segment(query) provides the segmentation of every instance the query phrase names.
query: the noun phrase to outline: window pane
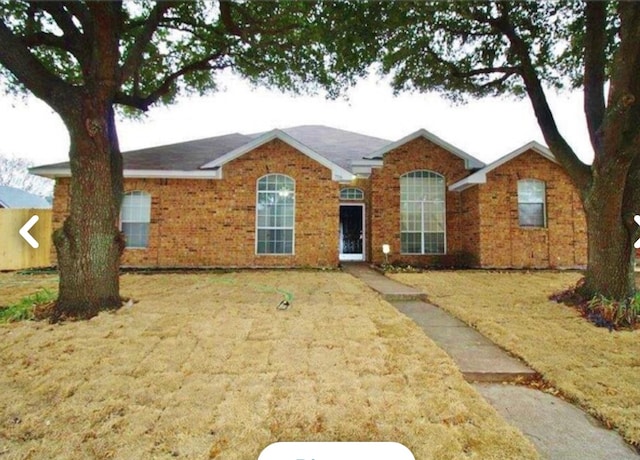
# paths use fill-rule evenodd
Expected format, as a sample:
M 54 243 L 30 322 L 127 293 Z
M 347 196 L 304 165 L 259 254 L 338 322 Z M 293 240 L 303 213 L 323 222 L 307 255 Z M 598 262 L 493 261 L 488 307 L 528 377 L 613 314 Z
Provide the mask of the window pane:
M 293 254 L 293 236 L 295 201 L 294 179 L 278 174 L 270 174 L 258 180 L 258 192 L 256 210 L 257 217 L 256 250 L 258 254 Z
M 409 254 L 417 254 L 421 253 L 421 233 L 416 233 L 402 232 L 401 235 L 401 252 Z
M 401 213 L 401 252 L 406 253 L 423 254 L 436 253 L 441 254 L 445 252 L 445 204 L 446 184 L 443 176 L 431 171 L 413 171 L 404 175 L 400 179 Z
M 147 247 L 148 243 L 149 225 L 148 223 L 128 223 L 122 222 L 122 230 L 125 236 L 126 243 L 126 247 L 131 247 L 140 248 Z
M 519 225 L 525 227 L 544 227 L 544 205 L 542 204 L 528 203 L 530 204 L 519 204 L 518 208 L 519 212 Z
M 444 233 L 425 233 L 425 253 L 430 254 L 440 254 L 444 253 Z
M 293 243 L 293 230 L 258 229 L 257 236 L 258 236 L 257 251 L 260 254 L 288 254 L 292 253 Z
M 518 203 L 544 203 L 545 197 L 545 183 L 537 180 L 520 180 L 518 183 Z
M 340 191 L 340 199 L 345 200 L 359 200 L 363 199 L 364 195 L 363 191 L 357 188 L 345 188 Z
M 148 241 L 150 217 L 151 198 L 149 194 L 141 191 L 134 191 L 125 194 L 122 202 L 120 219 L 121 223 L 121 228 L 125 236 L 125 247 L 148 247 Z

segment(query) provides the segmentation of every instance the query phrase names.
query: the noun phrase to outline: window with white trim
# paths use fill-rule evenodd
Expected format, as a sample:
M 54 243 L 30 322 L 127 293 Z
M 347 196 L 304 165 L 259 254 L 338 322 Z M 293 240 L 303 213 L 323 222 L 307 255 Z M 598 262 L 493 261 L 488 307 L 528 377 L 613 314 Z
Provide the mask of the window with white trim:
M 350 200 L 362 200 L 364 197 L 364 193 L 361 189 L 357 188 L 344 188 L 340 190 L 340 199 L 345 201 Z
M 269 174 L 259 179 L 257 185 L 256 223 L 256 254 L 293 254 L 294 242 L 295 190 L 295 184 L 293 179 L 285 175 L 279 174 Z
M 148 193 L 141 191 L 133 191 L 125 193 L 121 206 L 120 221 L 120 227 L 125 237 L 125 248 L 144 248 L 148 247 L 150 220 L 151 197 Z
M 545 182 L 534 179 L 524 179 L 518 181 L 518 207 L 519 225 L 522 227 L 527 227 L 542 228 L 546 227 L 546 191 Z
M 446 250 L 445 209 L 445 177 L 435 172 L 424 170 L 418 170 L 407 173 L 400 177 L 401 213 L 401 252 L 405 254 L 444 254 Z

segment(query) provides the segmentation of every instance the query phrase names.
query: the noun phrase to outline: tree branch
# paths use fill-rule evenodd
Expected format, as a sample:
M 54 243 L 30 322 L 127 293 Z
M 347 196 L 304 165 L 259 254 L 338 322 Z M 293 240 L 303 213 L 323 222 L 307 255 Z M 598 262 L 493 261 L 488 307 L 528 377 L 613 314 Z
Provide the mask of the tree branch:
M 158 2 L 150 13 L 149 16 L 142 26 L 142 29 L 136 39 L 127 56 L 125 56 L 120 79 L 122 83 L 128 80 L 134 74 L 141 64 L 144 51 L 150 42 L 165 14 L 168 10 L 176 5 L 176 2 L 164 1 L 166 2 Z
M 491 67 L 474 69 L 469 71 L 462 72 L 457 69 L 453 70 L 454 74 L 458 77 L 464 78 L 481 75 L 487 75 L 495 73 L 501 73 L 506 74 L 507 77 L 511 75 L 519 73 L 521 70 L 521 68 L 516 66 L 501 66 L 499 67 Z
M 43 32 L 36 32 L 33 34 L 27 34 L 25 43 L 30 47 L 43 45 L 61 49 L 73 55 L 82 66 L 86 65 L 89 59 L 87 47 L 83 42 L 83 35 L 73 21 L 71 13 L 67 11 L 69 7 L 68 3 L 75 3 L 73 2 L 62 3 L 60 2 L 38 1 L 30 3 L 34 9 L 40 9 L 50 15 L 61 30 L 63 34 L 60 40 L 57 41 L 53 39 L 56 35 Z M 75 5 L 73 8 L 77 9 Z
M 62 3 L 56 2 L 43 1 L 41 2 L 33 2 L 33 5 L 47 12 L 54 20 L 65 36 L 70 40 L 79 41 L 81 33 L 74 23 L 70 14 L 65 9 Z
M 606 51 L 606 13 L 607 3 L 590 1 L 585 5 L 586 25 L 584 56 L 584 107 L 589 135 L 594 150 L 598 155 L 602 148 L 602 126 L 606 110 L 604 88 L 605 81 Z
M 544 92 L 542 85 L 531 60 L 529 47 L 518 34 L 509 19 L 508 4 L 500 1 L 499 6 L 501 13 L 501 17 L 490 20 L 491 25 L 504 34 L 509 41 L 511 50 L 520 61 L 521 75 L 524 81 L 526 90 L 533 107 L 539 125 L 546 142 L 556 158 L 565 168 L 574 183 L 582 193 L 586 190 L 591 180 L 590 168 L 581 161 L 559 131 Z
M 157 88 L 147 96 L 143 97 L 134 94 L 132 95 L 121 92 L 117 93 L 115 97 L 115 103 L 124 105 L 144 111 L 148 111 L 149 107 L 163 96 L 169 93 L 171 87 L 179 78 L 188 73 L 195 71 L 220 70 L 229 66 L 229 63 L 216 64 L 212 64 L 211 61 L 215 61 L 225 54 L 222 52 L 217 52 L 197 61 L 190 63 L 179 70 L 167 76 Z
M 41 46 L 45 46 L 64 50 L 74 55 L 74 50 L 70 43 L 62 36 L 58 36 L 47 32 L 34 32 L 36 33 L 26 35 L 20 38 L 22 42 L 26 47 L 31 48 Z
M 42 64 L 13 33 L 4 22 L 0 20 L 0 44 L 0 63 L 16 76 L 34 95 L 44 101 L 60 113 L 64 113 L 69 104 L 74 104 L 70 100 L 75 93 L 74 87 L 68 84 L 58 77 L 48 71 Z
M 228 0 L 220 0 L 219 4 L 220 16 L 221 21 L 224 26 L 229 33 L 230 34 L 244 39 L 244 34 L 241 28 L 237 25 L 233 19 L 231 11 L 231 2 Z

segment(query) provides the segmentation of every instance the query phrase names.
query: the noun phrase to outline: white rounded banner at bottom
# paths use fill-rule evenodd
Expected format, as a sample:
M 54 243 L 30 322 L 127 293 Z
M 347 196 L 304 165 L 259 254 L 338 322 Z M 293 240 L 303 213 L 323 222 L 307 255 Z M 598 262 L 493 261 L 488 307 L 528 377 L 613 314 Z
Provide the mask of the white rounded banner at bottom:
M 257 460 L 351 460 L 360 458 L 370 460 L 416 460 L 408 448 L 398 442 L 278 442 L 267 446 L 260 454 Z

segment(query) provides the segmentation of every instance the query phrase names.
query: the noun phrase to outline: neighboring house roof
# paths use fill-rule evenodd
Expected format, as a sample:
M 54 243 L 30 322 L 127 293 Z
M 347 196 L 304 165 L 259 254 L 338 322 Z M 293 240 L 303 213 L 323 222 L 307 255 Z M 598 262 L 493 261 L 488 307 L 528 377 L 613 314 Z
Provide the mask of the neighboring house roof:
M 557 163 L 557 161 L 551 151 L 545 146 L 535 141 L 531 141 L 517 149 L 461 180 L 449 186 L 449 190 L 454 191 L 461 191 L 478 184 L 482 184 L 486 183 L 486 177 L 489 172 L 495 169 L 520 155 L 530 150 L 534 151 L 550 161 Z
M 36 208 L 38 209 L 51 208 L 51 204 L 46 199 L 42 197 L 14 187 L 4 186 L 0 186 L 0 208 Z
M 395 142 L 388 144 L 371 154 L 367 159 L 377 159 L 382 158 L 384 154 L 405 144 L 418 138 L 422 137 L 452 153 L 465 161 L 465 165 L 466 169 L 475 169 L 485 167 L 484 163 L 456 147 L 452 145 L 430 132 L 424 129 L 421 129 Z

